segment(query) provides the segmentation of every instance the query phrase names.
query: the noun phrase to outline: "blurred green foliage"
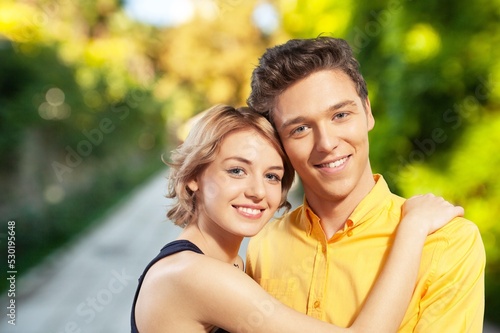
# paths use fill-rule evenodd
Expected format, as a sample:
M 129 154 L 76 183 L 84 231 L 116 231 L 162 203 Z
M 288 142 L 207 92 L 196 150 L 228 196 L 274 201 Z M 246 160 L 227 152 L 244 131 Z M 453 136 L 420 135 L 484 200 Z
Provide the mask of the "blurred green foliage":
M 160 103 L 152 97 L 152 86 L 156 79 L 153 62 L 145 52 L 152 28 L 138 25 L 125 17 L 119 5 L 113 1 L 87 2 L 51 1 L 26 2 L 18 1 L 1 1 L 0 6 L 0 156 L 3 162 L 0 168 L 1 193 L 0 210 L 3 220 L 16 220 L 16 266 L 21 275 L 52 251 L 81 233 L 134 187 L 163 167 L 160 156 L 165 148 L 166 134 Z M 2 229 L 1 245 L 5 247 L 6 229 Z M 5 248 L 0 259 L 4 262 L 6 252 Z M 7 286 L 2 278 L 1 289 Z
M 307 38 L 323 34 L 346 38 L 354 49 L 368 84 L 376 125 L 371 134 L 371 159 L 374 171 L 384 174 L 394 192 L 406 196 L 431 191 L 464 206 L 467 217 L 480 227 L 487 253 L 487 278 L 486 317 L 500 324 L 500 227 L 497 221 L 500 214 L 500 183 L 494 176 L 500 157 L 496 150 L 500 140 L 500 3 L 485 0 L 448 2 L 396 0 L 357 1 L 281 0 L 269 1 L 279 15 L 280 25 L 273 30 L 258 27 L 251 17 L 255 8 L 267 2 L 235 0 L 203 0 L 195 2 L 196 11 L 190 21 L 175 27 L 155 27 L 133 21 L 127 17 L 119 0 L 53 1 L 4 1 L 0 3 L 0 154 L 3 162 L 0 168 L 0 211 L 4 220 L 15 219 L 19 230 L 18 243 L 22 268 L 26 268 L 79 233 L 122 196 L 161 167 L 160 154 L 169 150 L 181 140 L 185 132 L 183 124 L 197 113 L 216 103 L 243 105 L 249 92 L 251 71 L 265 48 L 292 38 Z

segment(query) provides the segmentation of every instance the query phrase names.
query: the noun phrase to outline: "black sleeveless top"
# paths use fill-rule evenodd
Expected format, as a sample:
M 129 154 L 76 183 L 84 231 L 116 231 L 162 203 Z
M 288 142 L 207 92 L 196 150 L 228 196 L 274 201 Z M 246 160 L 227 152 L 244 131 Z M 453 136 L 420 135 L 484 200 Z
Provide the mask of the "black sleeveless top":
M 196 245 L 191 242 L 187 240 L 176 240 L 167 244 L 161 249 L 159 254 L 147 265 L 143 273 L 138 280 L 138 286 L 134 298 L 132 306 L 131 317 L 131 333 L 139 333 L 136 325 L 135 316 L 135 309 L 140 289 L 142 285 L 145 276 L 148 271 L 155 263 L 164 258 L 168 256 L 179 252 L 186 251 L 192 251 L 200 254 L 204 254 Z M 230 333 L 222 329 L 215 329 L 210 333 Z

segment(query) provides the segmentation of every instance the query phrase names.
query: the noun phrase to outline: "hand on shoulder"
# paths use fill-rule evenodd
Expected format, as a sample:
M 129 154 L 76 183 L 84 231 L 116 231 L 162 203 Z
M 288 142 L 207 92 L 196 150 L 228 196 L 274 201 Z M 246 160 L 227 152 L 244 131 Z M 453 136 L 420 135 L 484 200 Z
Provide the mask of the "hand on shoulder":
M 460 206 L 456 206 L 442 198 L 430 193 L 423 195 L 416 195 L 407 200 L 402 207 L 402 221 L 409 221 L 406 223 L 415 223 L 421 226 L 426 234 L 431 234 L 451 221 L 453 218 L 464 215 L 464 209 Z

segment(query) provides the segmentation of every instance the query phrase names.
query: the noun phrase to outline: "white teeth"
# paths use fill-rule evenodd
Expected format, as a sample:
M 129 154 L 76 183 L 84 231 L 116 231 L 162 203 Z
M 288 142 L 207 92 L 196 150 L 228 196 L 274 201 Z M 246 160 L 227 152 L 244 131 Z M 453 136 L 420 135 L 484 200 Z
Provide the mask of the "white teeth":
M 260 213 L 260 211 L 259 209 L 255 209 L 244 207 L 238 207 L 238 211 L 239 210 L 247 214 L 249 214 L 256 215 Z
M 328 163 L 323 165 L 329 168 L 335 168 L 340 166 L 346 162 L 347 161 L 347 157 L 343 158 L 334 162 Z

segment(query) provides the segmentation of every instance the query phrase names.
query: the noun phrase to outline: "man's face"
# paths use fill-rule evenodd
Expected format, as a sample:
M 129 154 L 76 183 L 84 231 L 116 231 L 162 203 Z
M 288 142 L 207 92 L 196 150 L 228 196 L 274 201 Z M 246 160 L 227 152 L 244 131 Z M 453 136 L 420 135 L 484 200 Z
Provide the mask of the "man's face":
M 274 123 L 288 155 L 295 169 L 301 178 L 309 203 L 317 202 L 342 200 L 349 196 L 364 196 L 373 187 L 373 178 L 368 158 L 369 152 L 368 133 L 375 125 L 368 100 L 362 102 L 357 93 L 353 82 L 346 74 L 337 70 L 325 70 L 314 73 L 291 86 L 278 97 L 273 116 Z

